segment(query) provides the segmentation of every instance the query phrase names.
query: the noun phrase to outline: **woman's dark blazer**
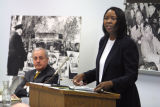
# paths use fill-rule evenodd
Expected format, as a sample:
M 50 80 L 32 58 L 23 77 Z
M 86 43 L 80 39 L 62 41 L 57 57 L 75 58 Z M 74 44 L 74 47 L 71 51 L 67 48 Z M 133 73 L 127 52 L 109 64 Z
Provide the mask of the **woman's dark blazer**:
M 138 76 L 138 68 L 139 56 L 137 47 L 135 43 L 129 36 L 126 36 L 120 39 L 116 39 L 116 40 L 107 58 L 106 59 L 103 72 L 102 81 L 107 81 L 111 80 L 113 82 L 113 86 L 109 91 L 116 93 L 119 93 L 121 96 L 120 100 L 117 101 L 117 107 L 140 107 L 140 102 L 138 93 L 137 88 L 135 84 L 136 81 Z M 109 39 L 105 36 L 101 38 L 99 45 L 99 49 L 96 61 L 96 68 L 87 72 L 85 72 L 84 82 L 89 83 L 96 81 L 98 86 L 99 82 L 99 64 L 101 56 L 108 40 Z

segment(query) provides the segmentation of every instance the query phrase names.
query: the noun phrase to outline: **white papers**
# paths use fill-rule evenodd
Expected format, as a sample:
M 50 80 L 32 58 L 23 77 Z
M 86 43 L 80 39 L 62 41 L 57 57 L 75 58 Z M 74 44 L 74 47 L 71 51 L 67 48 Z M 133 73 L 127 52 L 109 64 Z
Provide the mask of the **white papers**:
M 94 88 L 92 88 L 85 86 L 70 86 L 70 89 L 82 91 L 88 91 L 93 92 L 94 90 Z

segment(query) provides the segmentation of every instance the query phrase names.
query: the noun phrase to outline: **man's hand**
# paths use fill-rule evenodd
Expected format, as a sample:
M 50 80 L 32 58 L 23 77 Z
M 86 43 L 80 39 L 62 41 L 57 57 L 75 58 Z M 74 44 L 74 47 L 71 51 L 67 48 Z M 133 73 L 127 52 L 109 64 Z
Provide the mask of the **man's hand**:
M 107 91 L 111 88 L 113 87 L 113 82 L 111 81 L 104 81 L 106 82 L 102 82 L 98 85 L 97 86 L 94 90 L 96 92 L 101 92 L 103 90 Z
M 14 94 L 11 95 L 11 100 L 14 101 L 15 101 L 22 100 Z

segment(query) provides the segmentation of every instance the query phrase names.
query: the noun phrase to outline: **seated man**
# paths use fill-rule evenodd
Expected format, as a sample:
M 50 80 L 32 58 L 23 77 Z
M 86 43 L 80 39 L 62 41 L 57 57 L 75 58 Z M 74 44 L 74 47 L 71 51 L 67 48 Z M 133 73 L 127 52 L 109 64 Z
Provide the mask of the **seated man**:
M 46 83 L 46 80 L 48 84 L 57 84 L 58 79 L 58 75 L 57 75 L 52 79 L 49 78 L 54 74 L 55 70 L 51 67 L 48 65 L 49 57 L 48 59 L 48 54 L 46 50 L 42 48 L 35 48 L 32 53 L 33 62 L 35 69 L 30 71 L 26 72 L 23 80 L 18 86 L 15 91 L 15 95 L 18 97 L 27 97 L 28 95 L 28 94 L 25 88 L 24 88 L 27 82 L 43 83 Z

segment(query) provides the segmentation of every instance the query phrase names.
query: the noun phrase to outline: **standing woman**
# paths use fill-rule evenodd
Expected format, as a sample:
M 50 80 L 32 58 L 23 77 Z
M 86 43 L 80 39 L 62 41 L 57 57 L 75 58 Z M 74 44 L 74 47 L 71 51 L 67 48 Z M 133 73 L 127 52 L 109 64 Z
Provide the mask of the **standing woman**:
M 96 68 L 92 70 L 90 70 L 81 74 L 76 75 L 73 79 L 73 83 L 76 85 L 85 85 L 94 81 L 96 81 L 97 85 L 95 89 L 93 91 L 98 92 L 102 89 L 106 91 L 115 92 L 113 93 L 118 93 L 121 95 L 120 100 L 117 100 L 117 107 L 140 107 L 140 101 L 138 92 L 135 83 L 137 79 L 138 75 L 138 68 L 139 56 L 137 47 L 134 41 L 128 36 L 127 35 L 127 28 L 125 16 L 124 12 L 120 9 L 116 7 L 111 7 L 105 12 L 103 22 L 103 29 L 104 35 L 101 39 L 99 43 L 99 49 L 96 61 Z

